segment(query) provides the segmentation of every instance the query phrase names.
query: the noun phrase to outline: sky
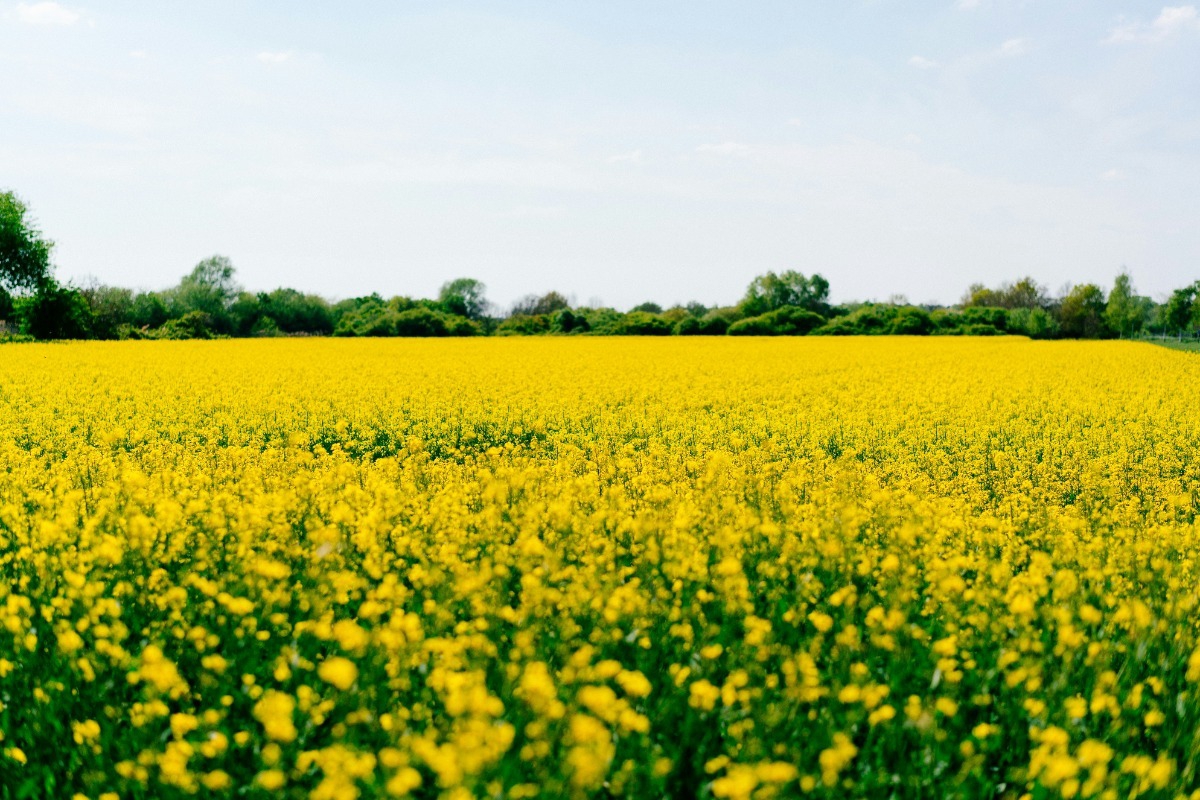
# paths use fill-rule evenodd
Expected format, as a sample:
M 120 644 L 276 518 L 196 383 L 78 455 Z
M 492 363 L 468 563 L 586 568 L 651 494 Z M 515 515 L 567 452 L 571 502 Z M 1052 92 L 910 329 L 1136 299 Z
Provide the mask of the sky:
M 627 308 L 643 301 L 733 304 L 756 274 L 792 269 L 826 276 L 835 302 L 904 296 L 913 302 L 955 303 L 973 282 L 993 285 L 1029 274 L 1056 293 L 1069 283 L 1110 283 L 1125 268 L 1140 292 L 1157 298 L 1200 277 L 1200 9 L 1131 0 L 655 0 L 459 2 L 455 0 L 122 2 L 0 2 L 0 190 L 15 190 L 53 241 L 59 279 L 158 289 L 172 285 L 205 256 L 228 255 L 251 291 L 289 286 L 339 299 L 364 294 L 434 296 L 443 282 L 462 276 L 482 279 L 497 306 L 555 289 L 581 302 Z

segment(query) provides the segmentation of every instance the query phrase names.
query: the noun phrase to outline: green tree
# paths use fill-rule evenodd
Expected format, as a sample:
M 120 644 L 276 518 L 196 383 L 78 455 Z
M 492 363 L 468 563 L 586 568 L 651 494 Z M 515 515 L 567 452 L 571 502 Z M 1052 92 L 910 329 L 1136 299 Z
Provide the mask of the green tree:
M 1196 319 L 1196 301 L 1197 293 L 1200 288 L 1200 281 L 1194 284 L 1174 291 L 1167 302 L 1164 316 L 1168 332 L 1174 332 L 1181 336 L 1195 327 Z
M 4 287 L 0 286 L 0 322 L 5 322 L 11 319 L 14 309 L 14 300 L 12 296 Z
M 29 215 L 26 205 L 12 192 L 0 192 L 0 288 L 38 290 L 49 281 L 51 276 L 50 256 L 54 243 L 44 238 Z
M 531 294 L 521 298 L 514 303 L 509 313 L 510 316 L 528 316 L 551 315 L 558 311 L 570 308 L 570 302 L 565 296 L 555 290 L 540 296 Z
M 1059 322 L 1062 335 L 1071 338 L 1102 338 L 1110 333 L 1105 321 L 1106 302 L 1104 292 L 1094 284 L 1075 285 L 1062 300 L 1059 309 Z
M 215 255 L 198 263 L 190 273 L 182 278 L 178 287 L 170 292 L 172 315 L 179 317 L 190 312 L 200 312 L 208 317 L 208 323 L 217 333 L 233 333 L 233 320 L 230 309 L 238 297 L 240 290 L 235 277 L 236 272 L 230 259 L 224 256 Z
M 446 283 L 441 287 L 438 300 L 442 307 L 446 312 L 473 320 L 482 320 L 486 315 L 490 304 L 486 298 L 486 285 L 477 280 L 468 278 L 460 278 Z
M 85 339 L 91 337 L 92 315 L 88 301 L 81 292 L 73 287 L 59 284 L 50 277 L 42 282 L 36 294 L 19 298 L 16 309 L 21 332 L 39 339 Z
M 133 295 L 132 290 L 104 285 L 94 282 L 84 286 L 80 292 L 87 302 L 91 313 L 91 336 L 100 339 L 115 339 L 127 334 L 132 315 L 133 303 Z
M 797 271 L 787 271 L 777 275 L 773 272 L 758 276 L 751 282 L 741 303 L 741 309 L 744 316 L 758 316 L 788 306 L 795 306 L 824 316 L 828 311 L 829 282 L 819 274 L 807 277 Z
M 979 283 L 971 284 L 962 302 L 963 307 L 991 307 L 1009 309 L 1025 308 L 1030 309 L 1049 307 L 1050 303 L 1046 290 L 1031 277 L 1024 277 L 1013 283 L 1003 282 L 998 289 L 991 289 Z
M 142 329 L 151 329 L 161 327 L 170 317 L 170 313 L 163 295 L 157 292 L 143 292 L 137 294 L 133 297 L 129 314 L 129 323 L 133 328 Z
M 1140 331 L 1145 322 L 1145 306 L 1136 295 L 1128 272 L 1122 272 L 1117 277 L 1109 294 L 1104 314 L 1104 319 L 1108 326 L 1122 338 L 1134 335 Z

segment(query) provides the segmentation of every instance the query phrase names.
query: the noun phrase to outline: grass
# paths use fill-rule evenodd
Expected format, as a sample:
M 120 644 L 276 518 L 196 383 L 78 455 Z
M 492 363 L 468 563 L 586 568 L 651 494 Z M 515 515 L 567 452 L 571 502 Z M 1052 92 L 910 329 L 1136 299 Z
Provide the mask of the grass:
M 1167 339 L 1146 339 L 1145 341 L 1158 345 L 1172 349 L 1185 351 L 1195 353 L 1200 353 L 1200 341 L 1186 341 Z

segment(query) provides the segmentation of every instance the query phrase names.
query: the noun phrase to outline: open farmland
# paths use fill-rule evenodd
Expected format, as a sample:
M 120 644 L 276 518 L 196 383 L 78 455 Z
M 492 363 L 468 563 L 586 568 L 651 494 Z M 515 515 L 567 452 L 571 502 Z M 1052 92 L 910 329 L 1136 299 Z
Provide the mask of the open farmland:
M 178 797 L 796 797 L 1180 797 L 1200 787 L 1200 408 L 1200 357 L 1143 344 L 1002 339 L 546 339 L 473 341 L 336 340 L 104 343 L 11 346 L 0 349 L 0 793 L 5 797 L 169 798 Z

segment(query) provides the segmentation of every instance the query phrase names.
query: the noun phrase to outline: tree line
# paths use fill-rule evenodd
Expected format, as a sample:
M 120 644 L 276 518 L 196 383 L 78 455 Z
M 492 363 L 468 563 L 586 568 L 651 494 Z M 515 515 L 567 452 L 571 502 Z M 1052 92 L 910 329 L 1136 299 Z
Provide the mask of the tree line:
M 36 228 L 25 205 L 13 193 L 0 193 L 0 333 L 10 339 L 189 339 L 299 335 L 343 336 L 622 335 L 1024 335 L 1033 338 L 1131 338 L 1146 335 L 1190 337 L 1200 336 L 1200 280 L 1177 290 L 1161 303 L 1137 294 L 1128 274 L 1122 273 L 1107 291 L 1093 283 L 1075 285 L 1054 296 L 1029 277 L 995 287 L 972 285 L 959 303 L 948 307 L 914 305 L 899 297 L 887 302 L 830 304 L 828 280 L 818 274 L 807 276 L 796 271 L 768 272 L 755 278 L 736 304 L 709 307 L 697 302 L 665 308 L 650 301 L 625 311 L 603 306 L 578 305 L 557 291 L 528 295 L 504 310 L 487 301 L 485 284 L 465 277 L 444 284 L 436 298 L 384 297 L 377 294 L 335 301 L 289 288 L 255 293 L 239 287 L 233 262 L 221 255 L 202 260 L 171 289 L 141 292 L 92 282 L 77 286 L 55 280 L 51 266 L 52 243 Z

